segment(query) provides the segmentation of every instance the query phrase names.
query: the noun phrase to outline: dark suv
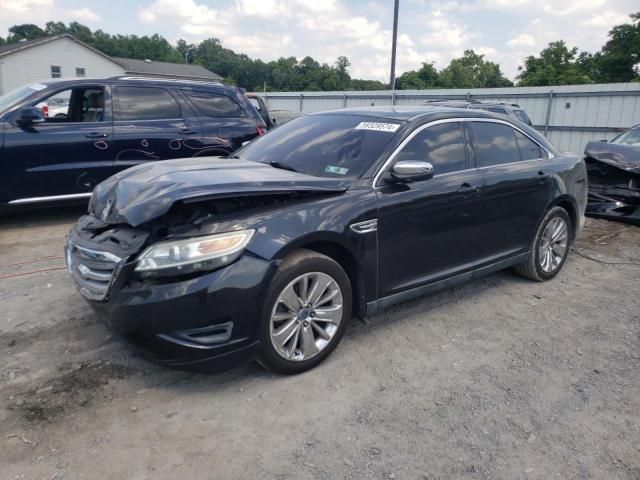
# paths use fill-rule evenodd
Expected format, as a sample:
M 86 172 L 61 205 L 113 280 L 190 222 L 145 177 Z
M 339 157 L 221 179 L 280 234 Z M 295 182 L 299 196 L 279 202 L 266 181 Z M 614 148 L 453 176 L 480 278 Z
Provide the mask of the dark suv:
M 507 116 L 511 118 L 519 121 L 527 125 L 532 126 L 532 122 L 526 112 L 518 104 L 495 101 L 481 100 L 471 99 L 467 100 L 433 99 L 425 101 L 425 105 L 459 108 L 482 110 Z
M 234 158 L 201 158 L 163 162 L 127 170 L 100 184 L 94 191 L 87 213 L 70 232 L 66 246 L 67 265 L 79 291 L 117 334 L 145 356 L 167 365 L 185 368 L 221 369 L 255 358 L 274 371 L 296 373 L 317 365 L 336 347 L 352 314 L 363 316 L 402 301 L 512 266 L 521 275 L 539 281 L 550 280 L 559 272 L 583 223 L 587 192 L 585 164 L 580 157 L 562 154 L 532 128 L 493 113 L 429 107 L 413 108 L 396 106 L 323 112 L 300 117 L 278 127 L 234 153 Z
M 117 172 L 131 166 L 158 160 L 199 156 L 222 156 L 227 155 L 265 131 L 265 123 L 239 88 L 212 83 L 132 77 L 117 77 L 106 79 L 55 80 L 26 86 L 0 97 L 0 206 L 66 201 L 89 197 L 95 185 Z

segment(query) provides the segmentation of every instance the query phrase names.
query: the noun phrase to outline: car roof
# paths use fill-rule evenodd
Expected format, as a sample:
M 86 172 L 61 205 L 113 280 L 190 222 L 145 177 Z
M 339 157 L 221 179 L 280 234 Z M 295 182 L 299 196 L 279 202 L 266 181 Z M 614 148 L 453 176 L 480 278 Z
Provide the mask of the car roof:
M 458 108 L 446 106 L 430 105 L 422 106 L 383 106 L 361 107 L 353 107 L 312 113 L 311 115 L 350 115 L 384 119 L 390 119 L 404 121 L 410 121 L 422 118 L 429 117 L 449 118 L 452 117 L 476 117 L 497 118 L 504 119 L 504 117 L 480 110 L 469 110 L 465 108 Z
M 116 76 L 105 78 L 92 77 L 72 78 L 50 79 L 36 83 L 48 86 L 71 84 L 89 84 L 98 82 L 103 83 L 118 83 L 120 82 L 130 84 L 134 83 L 159 85 L 164 86 L 173 86 L 205 88 L 218 89 L 235 89 L 236 87 L 229 86 L 218 82 L 181 79 L 175 79 L 155 77 L 135 76 Z

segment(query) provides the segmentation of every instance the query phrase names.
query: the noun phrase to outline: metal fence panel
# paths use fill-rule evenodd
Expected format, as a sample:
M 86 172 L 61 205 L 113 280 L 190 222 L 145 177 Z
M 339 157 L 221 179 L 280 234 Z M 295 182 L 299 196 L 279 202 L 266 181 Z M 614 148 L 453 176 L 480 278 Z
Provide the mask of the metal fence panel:
M 422 105 L 426 99 L 445 98 L 492 100 L 516 103 L 526 110 L 536 128 L 547 135 L 550 140 L 562 150 L 581 153 L 588 141 L 598 139 L 611 139 L 621 130 L 640 123 L 640 83 L 606 84 L 539 87 L 518 87 L 479 89 L 449 89 L 386 91 L 295 92 L 270 92 L 262 94 L 270 108 L 306 113 L 332 109 L 378 105 Z

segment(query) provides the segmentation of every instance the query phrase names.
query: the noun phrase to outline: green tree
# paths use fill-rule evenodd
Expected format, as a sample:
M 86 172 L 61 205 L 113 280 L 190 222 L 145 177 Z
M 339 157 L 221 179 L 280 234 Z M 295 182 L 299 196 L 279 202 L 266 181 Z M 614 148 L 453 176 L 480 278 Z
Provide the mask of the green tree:
M 640 61 L 640 11 L 630 15 L 631 23 L 614 26 L 608 35 L 609 39 L 599 52 L 594 55 L 591 60 L 591 66 L 595 81 L 602 83 L 640 81 L 640 75 L 639 67 Z
M 38 26 L 34 24 L 22 24 L 20 25 L 16 25 L 9 28 L 9 34 L 7 38 L 7 43 L 14 43 L 18 42 L 22 40 L 30 40 L 42 37 L 46 35 L 45 31 Z
M 484 60 L 484 55 L 477 54 L 472 50 L 465 50 L 463 56 L 452 60 L 448 66 L 440 72 L 440 85 L 444 88 L 477 88 L 500 87 L 512 86 L 514 84 L 503 75 L 498 64 Z
M 416 71 L 411 71 L 403 73 L 396 81 L 396 88 L 404 90 L 411 89 L 422 89 L 438 87 L 440 82 L 440 76 L 433 63 L 423 63 L 421 68 Z
M 519 86 L 540 86 L 561 85 L 593 83 L 588 74 L 589 65 L 592 60 L 588 55 L 581 54 L 579 57 L 577 47 L 569 49 L 563 40 L 549 43 L 546 48 L 541 51 L 539 56 L 530 56 L 525 59 L 524 67 L 519 68 L 520 72 L 517 77 Z

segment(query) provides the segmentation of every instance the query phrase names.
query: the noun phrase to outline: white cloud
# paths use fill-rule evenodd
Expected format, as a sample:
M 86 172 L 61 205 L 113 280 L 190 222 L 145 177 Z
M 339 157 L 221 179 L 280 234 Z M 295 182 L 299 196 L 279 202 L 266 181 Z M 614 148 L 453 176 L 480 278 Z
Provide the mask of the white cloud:
M 81 21 L 96 22 L 100 20 L 100 16 L 91 10 L 87 6 L 82 8 L 69 10 L 66 16 L 75 20 Z
M 53 0 L 0 0 L 0 11 L 5 15 L 24 14 L 31 13 L 34 9 L 52 7 L 53 5 Z
M 509 47 L 520 47 L 525 46 L 527 47 L 535 45 L 535 39 L 532 35 L 525 33 L 520 33 L 506 42 Z
M 610 10 L 600 13 L 596 14 L 592 14 L 590 18 L 581 22 L 581 25 L 588 27 L 610 27 L 614 25 L 619 24 L 625 23 L 630 20 L 628 15 L 621 14 Z

